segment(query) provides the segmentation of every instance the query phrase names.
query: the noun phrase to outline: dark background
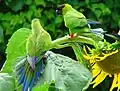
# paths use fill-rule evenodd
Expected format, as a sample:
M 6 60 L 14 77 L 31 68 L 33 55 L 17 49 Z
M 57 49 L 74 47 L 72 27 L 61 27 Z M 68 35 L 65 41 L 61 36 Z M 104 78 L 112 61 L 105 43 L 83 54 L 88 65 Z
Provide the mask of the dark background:
M 57 6 L 64 3 L 68 3 L 72 5 L 74 8 L 83 13 L 86 17 L 86 18 L 98 21 L 102 23 L 102 24 L 96 27 L 101 27 L 106 31 L 108 31 L 108 33 L 112 33 L 115 34 L 119 31 L 120 21 L 120 0 L 0 0 L 0 69 L 6 59 L 6 56 L 5 51 L 8 40 L 14 32 L 18 29 L 23 27 L 30 28 L 30 24 L 32 19 L 35 18 L 39 18 L 41 22 L 43 27 L 51 34 L 53 40 L 57 38 L 61 37 L 67 34 L 68 33 L 68 29 L 64 26 L 64 23 L 62 18 L 59 14 L 59 16 L 56 15 L 55 10 Z M 110 87 L 112 82 L 112 78 L 107 78 L 99 85 L 95 88 L 93 90 L 92 85 L 88 88 L 88 91 L 108 91 L 108 90 Z M 54 50 L 54 52 L 62 53 L 62 54 L 75 58 L 75 57 L 71 48 L 65 48 L 61 50 Z M 112 42 L 110 41 L 108 37 L 108 41 Z

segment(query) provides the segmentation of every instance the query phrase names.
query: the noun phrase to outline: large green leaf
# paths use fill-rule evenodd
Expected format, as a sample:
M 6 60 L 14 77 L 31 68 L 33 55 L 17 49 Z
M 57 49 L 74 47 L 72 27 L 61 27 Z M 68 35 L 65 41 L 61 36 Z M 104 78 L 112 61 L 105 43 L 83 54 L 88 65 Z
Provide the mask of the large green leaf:
M 55 83 L 55 87 L 62 90 L 63 91 L 83 91 L 87 89 L 92 79 L 92 75 L 90 71 L 82 65 L 78 63 L 74 60 L 68 57 L 58 54 L 54 54 L 53 52 L 49 51 L 45 54 L 49 56 L 47 58 L 45 61 L 47 63 L 45 67 L 45 70 L 37 86 L 41 86 L 39 85 L 47 82 L 50 83 L 52 81 L 56 82 Z
M 16 90 L 15 89 L 15 81 L 13 77 L 8 75 L 8 73 L 0 73 L 0 91 L 9 91 L 7 90 L 12 91 Z
M 22 29 L 19 29 L 13 34 L 8 43 L 6 51 L 7 55 L 7 59 L 2 70 L 2 72 L 4 72 L 11 73 L 12 71 L 12 67 L 17 57 L 24 56 L 26 55 L 26 42 L 28 37 L 31 32 L 30 29 L 24 28 L 20 28 Z

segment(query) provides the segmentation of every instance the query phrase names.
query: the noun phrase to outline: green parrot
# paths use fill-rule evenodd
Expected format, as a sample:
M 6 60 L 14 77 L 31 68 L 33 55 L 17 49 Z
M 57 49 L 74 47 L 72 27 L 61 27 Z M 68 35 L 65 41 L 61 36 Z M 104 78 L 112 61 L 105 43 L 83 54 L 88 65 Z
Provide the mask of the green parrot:
M 84 15 L 73 8 L 72 7 L 71 5 L 67 4 L 63 4 L 59 6 L 58 7 L 56 11 L 59 15 L 61 13 L 63 15 L 64 21 L 66 27 L 69 28 L 70 37 L 72 37 L 70 38 L 74 37 L 74 33 L 75 35 L 76 33 L 81 36 L 84 36 L 92 38 L 96 40 L 96 35 L 92 29 L 90 29 L 90 25 L 88 24 L 101 24 L 99 22 L 95 21 L 91 21 L 87 19 L 86 18 Z M 97 32 L 97 29 L 96 30 Z
M 52 44 L 51 36 L 43 29 L 39 21 L 39 19 L 33 19 L 32 21 L 31 28 L 32 26 L 31 33 L 28 38 L 26 43 L 26 47 L 27 55 L 24 57 L 22 57 L 18 59 L 19 61 L 16 65 L 16 69 L 18 80 L 18 85 L 22 85 L 22 91 L 32 91 L 32 87 L 36 84 L 37 81 L 40 77 L 44 70 L 44 63 L 43 61 L 45 60 L 44 56 L 44 52 L 50 49 Z
M 26 50 L 28 55 L 31 56 L 39 57 L 41 53 L 44 53 L 42 52 L 46 51 L 50 49 L 52 45 L 52 41 L 51 37 L 48 32 L 43 29 L 38 19 L 33 19 L 32 22 L 31 26 L 32 28 L 32 33 L 28 38 L 26 45 Z M 32 68 L 34 69 L 35 67 L 34 60 L 33 63 L 29 62 Z
M 80 36 L 88 37 L 96 40 L 97 31 L 101 30 L 100 29 L 96 29 L 96 31 L 94 28 L 93 32 L 90 28 L 90 25 L 88 24 L 99 24 L 99 22 L 93 21 L 91 21 L 89 22 L 84 15 L 73 8 L 72 7 L 71 5 L 67 4 L 63 4 L 59 6 L 58 7 L 56 10 L 56 11 L 58 14 L 62 14 L 64 19 L 65 26 L 68 28 L 69 28 L 69 32 L 70 34 L 69 38 L 72 38 L 76 36 L 76 34 Z M 82 50 L 83 51 L 81 47 L 78 43 L 71 43 L 72 45 L 72 47 L 77 58 L 77 60 L 84 64 L 86 61 L 85 59 L 85 62 L 83 56 L 82 52 L 83 54 Z M 101 38 L 97 38 L 99 42 L 99 40 Z

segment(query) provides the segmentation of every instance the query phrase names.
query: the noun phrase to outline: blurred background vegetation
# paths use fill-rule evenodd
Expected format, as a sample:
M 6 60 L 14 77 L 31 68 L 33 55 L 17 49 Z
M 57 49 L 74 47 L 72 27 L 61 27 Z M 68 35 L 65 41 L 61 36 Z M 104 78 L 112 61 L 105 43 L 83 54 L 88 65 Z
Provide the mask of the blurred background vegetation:
M 59 14 L 59 16 L 56 15 L 55 10 L 57 6 L 64 3 L 68 3 L 70 4 L 76 9 L 81 12 L 89 19 L 98 21 L 102 23 L 100 26 L 101 27 L 106 31 L 108 31 L 108 33 L 116 33 L 119 31 L 120 23 L 120 0 L 0 0 L 0 67 L 1 67 L 6 59 L 5 55 L 5 49 L 8 42 L 8 40 L 14 32 L 18 29 L 22 27 L 30 28 L 30 24 L 32 19 L 35 18 L 39 18 L 44 28 L 51 34 L 53 40 L 54 39 L 61 37 L 68 33 L 68 29 L 64 26 L 64 23 L 62 18 Z M 108 91 L 109 88 L 111 84 L 111 79 L 107 78 L 109 79 L 107 79 L 94 89 L 93 90 L 91 85 L 88 90 L 89 91 Z M 67 51 L 68 56 L 75 56 L 71 53 L 73 52 L 70 48 L 68 49 L 66 48 L 62 50 L 59 50 L 59 53 L 65 53 L 66 49 Z M 71 51 L 68 55 L 68 50 Z

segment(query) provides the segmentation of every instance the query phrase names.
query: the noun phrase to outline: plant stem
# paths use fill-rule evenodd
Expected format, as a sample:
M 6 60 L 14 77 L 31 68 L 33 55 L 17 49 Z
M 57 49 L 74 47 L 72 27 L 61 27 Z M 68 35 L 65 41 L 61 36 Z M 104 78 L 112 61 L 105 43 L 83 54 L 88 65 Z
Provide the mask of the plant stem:
M 80 36 L 73 38 L 68 38 L 67 36 L 63 36 L 65 37 L 62 37 L 52 41 L 52 45 L 53 47 L 51 48 L 58 48 L 56 49 L 63 48 L 58 46 L 63 45 L 65 44 L 74 42 L 75 43 L 76 42 L 89 44 L 95 46 L 95 41 L 93 39 L 81 36 Z M 68 45 L 64 47 L 70 46 L 71 45 Z

